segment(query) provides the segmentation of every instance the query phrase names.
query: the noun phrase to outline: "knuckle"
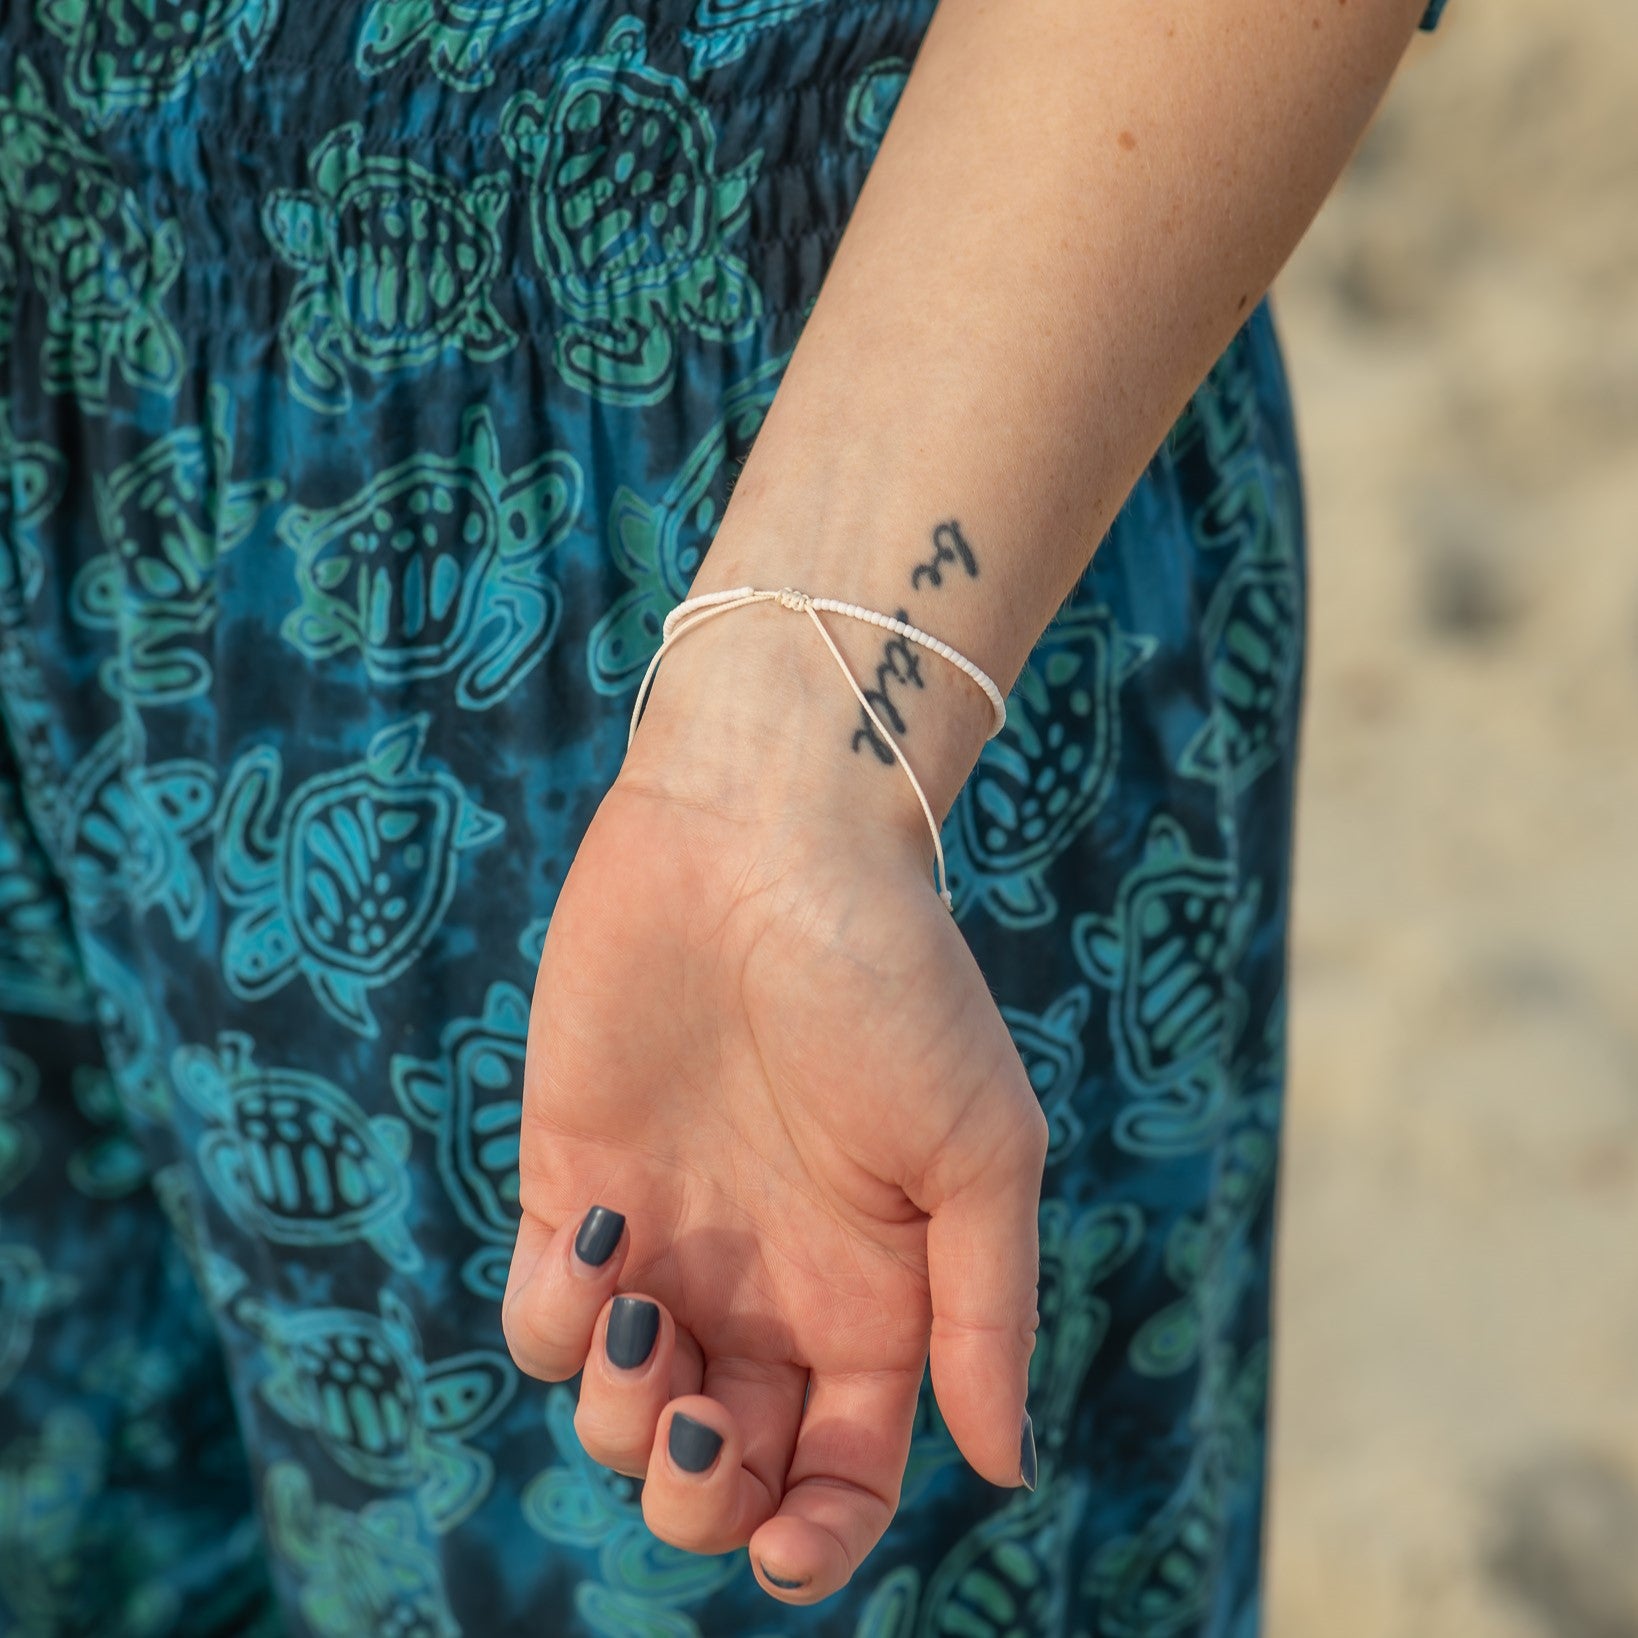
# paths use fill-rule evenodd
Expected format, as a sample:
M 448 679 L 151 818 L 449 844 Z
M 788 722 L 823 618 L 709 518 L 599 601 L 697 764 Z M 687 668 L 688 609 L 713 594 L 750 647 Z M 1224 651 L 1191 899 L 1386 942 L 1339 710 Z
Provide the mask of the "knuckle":
M 1027 1360 L 1035 1347 L 1038 1327 L 1038 1310 L 1032 1310 L 1030 1316 L 998 1321 L 981 1321 L 946 1315 L 935 1315 L 932 1326 L 932 1340 L 944 1343 L 981 1341 L 991 1343 L 999 1341 L 1013 1347 Z
M 629 1430 L 622 1427 L 618 1421 L 586 1405 L 583 1398 L 573 1418 L 575 1432 L 588 1456 L 600 1465 L 622 1472 L 642 1474 L 646 1471 L 649 1441 L 632 1439 Z
M 1037 1169 L 1044 1161 L 1050 1145 L 1051 1132 L 1050 1123 L 1039 1103 L 1032 1098 L 1020 1127 L 1020 1141 L 1025 1155 Z
M 540 1380 L 561 1381 L 573 1375 L 580 1362 L 573 1358 L 572 1344 L 552 1324 L 543 1308 L 523 1295 L 506 1300 L 502 1309 L 502 1331 L 510 1356 L 519 1369 Z
M 745 1540 L 732 1536 L 731 1521 L 734 1488 L 725 1469 L 715 1472 L 702 1483 L 676 1480 L 667 1470 L 663 1459 L 650 1458 L 650 1475 L 642 1493 L 641 1506 L 645 1523 L 655 1535 L 677 1549 L 697 1554 L 714 1555 L 733 1550 Z
M 998 1162 L 1004 1170 L 1016 1176 L 1040 1177 L 1050 1145 L 1051 1125 L 1034 1088 L 1025 1078 L 1004 1099 L 996 1146 L 990 1157 L 992 1164 Z
M 684 1551 L 700 1554 L 716 1554 L 731 1549 L 723 1544 L 722 1533 L 707 1510 L 687 1512 L 656 1506 L 651 1510 L 648 1501 L 649 1490 L 645 1490 L 644 1512 L 645 1520 L 651 1532 L 670 1545 Z

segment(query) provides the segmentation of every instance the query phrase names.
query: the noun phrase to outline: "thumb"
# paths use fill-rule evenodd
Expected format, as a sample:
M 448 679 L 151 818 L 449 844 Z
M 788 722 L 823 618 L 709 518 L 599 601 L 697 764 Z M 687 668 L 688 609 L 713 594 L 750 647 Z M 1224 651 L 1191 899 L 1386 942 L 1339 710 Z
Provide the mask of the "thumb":
M 1035 1487 L 1035 1447 L 1026 1404 L 1029 1361 L 1035 1345 L 1039 1267 L 1038 1214 L 1049 1128 L 1020 1063 L 1021 1094 L 986 1099 L 996 1118 L 979 1124 L 991 1129 L 953 1133 L 931 1181 L 936 1197 L 928 1203 L 927 1257 L 932 1319 L 930 1354 L 932 1386 L 941 1414 L 961 1453 L 978 1473 L 997 1485 Z

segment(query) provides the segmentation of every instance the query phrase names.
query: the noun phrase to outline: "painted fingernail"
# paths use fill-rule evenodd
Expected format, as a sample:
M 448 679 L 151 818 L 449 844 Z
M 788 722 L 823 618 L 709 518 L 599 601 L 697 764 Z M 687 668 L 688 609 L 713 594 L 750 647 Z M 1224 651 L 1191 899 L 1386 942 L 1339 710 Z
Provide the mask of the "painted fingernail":
M 626 1221 L 624 1215 L 596 1204 L 586 1215 L 576 1236 L 574 1247 L 576 1256 L 589 1266 L 598 1267 L 606 1263 L 618 1244 Z
M 1023 1485 L 1032 1492 L 1036 1489 L 1037 1479 L 1037 1455 L 1031 1416 L 1026 1408 L 1023 1417 L 1021 1432 L 1020 1472 Z
M 776 1575 L 769 1570 L 765 1563 L 758 1561 L 764 1577 L 770 1584 L 785 1590 L 794 1590 L 806 1585 L 808 1578 L 789 1579 Z
M 622 1295 L 615 1298 L 611 1308 L 606 1334 L 606 1354 L 612 1364 L 624 1369 L 636 1369 L 650 1357 L 658 1333 L 660 1318 L 658 1306 L 654 1302 L 635 1297 Z
M 675 1413 L 672 1418 L 668 1438 L 668 1448 L 671 1459 L 683 1472 L 702 1473 L 713 1464 L 722 1446 L 724 1436 L 707 1425 L 682 1413 Z

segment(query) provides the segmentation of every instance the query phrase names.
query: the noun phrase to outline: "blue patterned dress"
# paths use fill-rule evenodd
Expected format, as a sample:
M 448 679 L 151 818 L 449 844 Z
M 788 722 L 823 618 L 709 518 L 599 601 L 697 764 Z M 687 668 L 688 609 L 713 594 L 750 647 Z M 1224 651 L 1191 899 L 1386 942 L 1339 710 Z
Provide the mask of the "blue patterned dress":
M 1287 901 L 1304 624 L 1303 514 L 1286 387 L 1267 308 L 1259 306 L 1187 408 L 1032 659 L 945 830 L 957 915 L 1027 1062 L 1053 1134 L 1040 1221 L 1042 1337 L 1030 1369 L 1041 1478 L 1036 1493 L 991 1488 L 961 1462 L 926 1389 L 899 1516 L 848 1588 L 810 1610 L 774 1606 L 739 1553 L 705 1558 L 660 1545 L 643 1526 L 636 1484 L 589 1463 L 570 1426 L 576 1387 L 521 1380 L 504 1350 L 498 1310 L 516 1218 L 520 1081 L 532 970 L 575 845 L 620 764 L 635 684 L 721 515 L 730 476 L 768 407 L 934 7 L 920 0 L 14 0 L 0 19 L 0 1008 L 0 1631 L 22 1635 L 278 1634 L 414 1638 L 1250 1638 L 1256 1633 L 1269 1361 L 1269 1258 L 1282 1091 Z

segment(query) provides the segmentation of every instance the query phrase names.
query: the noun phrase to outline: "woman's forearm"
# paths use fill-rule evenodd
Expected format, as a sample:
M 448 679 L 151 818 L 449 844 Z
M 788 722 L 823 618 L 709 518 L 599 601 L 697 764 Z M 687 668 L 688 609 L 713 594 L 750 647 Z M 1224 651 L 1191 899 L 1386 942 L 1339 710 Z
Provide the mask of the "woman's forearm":
M 1354 147 L 1413 33 L 1424 0 L 1242 0 L 1234 6 L 1131 0 L 942 0 L 798 345 L 692 591 L 789 584 L 906 616 L 958 647 L 1008 689 L 1176 416 L 1300 238 Z M 662 667 L 654 698 L 710 695 L 748 733 L 766 715 L 788 715 L 858 793 L 874 778 L 903 812 L 904 786 L 814 634 L 766 604 L 728 616 L 687 639 Z M 860 680 L 873 688 L 941 817 L 971 770 L 992 720 L 981 692 L 953 668 L 926 654 L 914 665 L 885 651 L 882 633 L 835 615 L 827 622 Z

